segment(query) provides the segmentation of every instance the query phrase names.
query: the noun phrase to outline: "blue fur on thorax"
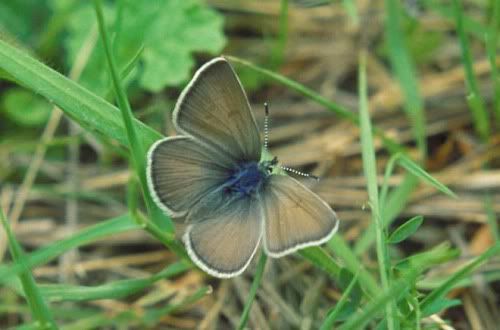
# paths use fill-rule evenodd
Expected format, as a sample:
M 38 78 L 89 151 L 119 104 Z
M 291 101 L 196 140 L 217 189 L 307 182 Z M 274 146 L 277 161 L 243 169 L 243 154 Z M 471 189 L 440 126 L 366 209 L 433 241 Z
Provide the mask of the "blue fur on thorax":
M 240 197 L 249 196 L 256 192 L 261 186 L 263 182 L 267 176 L 259 166 L 259 163 L 255 162 L 250 162 L 248 163 L 244 163 L 237 167 L 223 185 L 223 188 L 225 192 L 237 198 Z

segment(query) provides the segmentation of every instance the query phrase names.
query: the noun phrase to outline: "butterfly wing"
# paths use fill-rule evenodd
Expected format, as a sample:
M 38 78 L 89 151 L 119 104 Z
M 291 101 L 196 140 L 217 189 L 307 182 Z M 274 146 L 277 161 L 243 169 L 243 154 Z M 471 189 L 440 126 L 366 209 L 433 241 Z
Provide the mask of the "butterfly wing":
M 281 175 L 271 175 L 268 180 L 262 192 L 262 198 L 264 209 L 264 247 L 268 255 L 272 257 L 280 257 L 305 247 L 319 245 L 329 240 L 336 231 L 338 226 L 338 220 L 333 210 L 321 199 L 314 193 L 293 178 Z
M 183 237 L 188 252 L 194 263 L 206 272 L 215 277 L 224 278 L 232 277 L 241 274 L 246 268 L 252 259 L 258 247 L 262 234 L 262 209 L 259 201 L 255 198 L 250 197 L 237 199 L 217 209 L 204 217 L 203 221 L 196 221 L 188 227 Z
M 239 162 L 248 161 L 260 161 L 261 145 L 258 129 L 245 93 L 239 80 L 231 66 L 224 58 L 219 57 L 203 65 L 196 73 L 191 81 L 181 94 L 174 110 L 174 121 L 179 132 L 195 137 L 199 141 L 208 144 Z
M 149 188 L 156 203 L 168 214 L 172 216 L 181 216 L 201 199 L 212 191 L 217 189 L 226 178 L 229 170 L 235 166 L 232 160 L 201 144 L 193 138 L 188 136 L 178 136 L 160 140 L 151 147 L 148 153 L 147 175 Z

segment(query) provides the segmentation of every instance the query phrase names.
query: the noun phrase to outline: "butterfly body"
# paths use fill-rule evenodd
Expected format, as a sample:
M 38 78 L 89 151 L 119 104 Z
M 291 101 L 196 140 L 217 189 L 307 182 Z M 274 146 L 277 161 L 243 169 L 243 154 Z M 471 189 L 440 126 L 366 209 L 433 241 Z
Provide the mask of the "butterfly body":
M 268 174 L 263 171 L 257 162 L 251 162 L 247 163 L 244 163 L 237 167 L 234 172 L 222 186 L 222 188 L 227 195 L 232 198 L 239 198 L 254 195 L 258 192 L 265 179 L 267 178 Z
M 199 267 L 211 275 L 222 278 L 232 277 L 241 274 L 249 264 L 261 243 L 264 250 L 270 257 L 281 257 L 305 247 L 323 244 L 336 232 L 338 225 L 336 216 L 329 206 L 315 194 L 296 180 L 286 175 L 275 173 L 277 158 L 261 161 L 262 145 L 259 132 L 248 101 L 240 82 L 229 63 L 223 58 L 216 58 L 201 67 L 179 97 L 173 116 L 174 123 L 180 135 L 157 141 L 149 150 L 147 172 L 148 184 L 153 198 L 160 208 L 173 217 L 184 217 L 189 224 L 183 237 L 188 254 Z

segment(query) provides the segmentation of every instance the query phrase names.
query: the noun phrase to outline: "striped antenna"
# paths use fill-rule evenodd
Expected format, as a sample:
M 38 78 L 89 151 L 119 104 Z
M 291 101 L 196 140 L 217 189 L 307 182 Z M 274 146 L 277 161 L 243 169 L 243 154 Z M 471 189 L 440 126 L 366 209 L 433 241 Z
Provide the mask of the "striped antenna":
M 264 150 L 266 151 L 268 150 L 269 134 L 269 107 L 267 102 L 265 102 L 264 105 L 265 110 L 264 127 Z
M 309 177 L 315 179 L 315 180 L 319 181 L 319 177 L 316 176 L 311 174 L 302 172 L 282 165 L 279 166 L 281 169 L 294 174 L 306 177 Z

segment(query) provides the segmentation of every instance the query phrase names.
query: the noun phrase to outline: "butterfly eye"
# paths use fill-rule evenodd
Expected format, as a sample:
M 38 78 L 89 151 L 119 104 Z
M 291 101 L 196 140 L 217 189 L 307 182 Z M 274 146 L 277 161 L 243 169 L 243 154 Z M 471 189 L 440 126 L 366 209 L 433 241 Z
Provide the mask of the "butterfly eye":
M 272 166 L 268 166 L 267 169 L 268 173 L 271 174 L 273 169 Z

